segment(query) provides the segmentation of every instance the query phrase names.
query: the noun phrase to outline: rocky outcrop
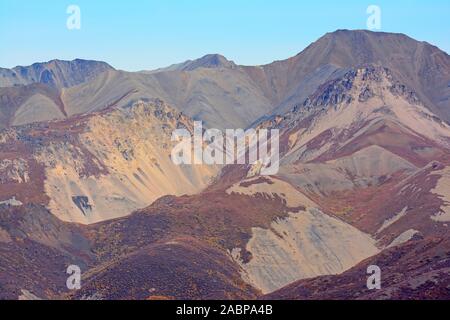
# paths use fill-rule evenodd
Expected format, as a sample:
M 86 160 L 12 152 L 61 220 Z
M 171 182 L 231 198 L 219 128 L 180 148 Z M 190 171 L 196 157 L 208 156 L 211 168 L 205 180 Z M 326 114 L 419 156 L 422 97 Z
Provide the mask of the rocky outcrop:
M 3 187 L 15 192 L 16 198 L 31 200 L 29 193 L 33 193 L 33 198 L 39 194 L 47 196 L 40 203 L 46 203 L 51 212 L 62 220 L 83 223 L 92 223 L 127 215 L 133 211 L 147 206 L 160 197 L 168 194 L 173 195 L 192 194 L 200 191 L 207 186 L 220 168 L 213 166 L 176 166 L 170 158 L 173 146 L 178 142 L 172 140 L 172 133 L 175 129 L 184 128 L 193 131 L 193 124 L 191 120 L 159 100 L 151 102 L 140 102 L 121 108 L 113 107 L 102 112 L 82 116 L 68 120 L 25 125 L 12 129 L 6 129 L 1 132 L 2 149 L 9 152 L 6 158 L 0 158 L 0 180 Z M 33 188 L 26 186 L 33 181 Z
M 169 194 L 178 195 L 195 193 L 205 188 L 217 172 L 218 168 L 211 166 L 177 166 L 170 159 L 171 150 L 175 143 L 171 141 L 172 131 L 178 128 L 192 128 L 191 121 L 160 101 L 152 103 L 137 103 L 129 107 L 116 109 L 106 113 L 92 116 L 85 123 L 83 131 L 73 137 L 73 142 L 50 143 L 47 147 L 39 148 L 36 157 L 39 163 L 45 163 L 46 171 L 45 190 L 50 199 L 49 209 L 62 220 L 85 223 L 92 223 L 126 215 L 137 209 L 146 207 L 159 197 Z
M 15 159 L 6 159 L 0 160 L 0 183 L 4 184 L 9 183 L 25 183 L 29 181 L 29 171 L 28 164 L 26 160 L 21 158 Z

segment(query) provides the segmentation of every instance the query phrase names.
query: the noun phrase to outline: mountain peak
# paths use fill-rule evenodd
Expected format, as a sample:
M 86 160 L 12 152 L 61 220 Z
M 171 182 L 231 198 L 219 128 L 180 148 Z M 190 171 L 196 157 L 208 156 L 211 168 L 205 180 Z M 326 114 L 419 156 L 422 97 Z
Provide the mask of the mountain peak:
M 289 74 L 289 79 L 297 83 L 307 78 L 310 85 L 313 79 L 319 83 L 338 77 L 348 70 L 360 65 L 375 64 L 389 69 L 398 80 L 409 88 L 414 88 L 420 100 L 442 119 L 450 122 L 450 116 L 448 96 L 448 84 L 450 65 L 450 57 L 443 51 L 436 47 L 425 42 L 418 41 L 400 33 L 375 32 L 366 30 L 337 30 L 323 36 L 296 56 L 290 59 Z M 313 91 L 306 93 L 299 94 L 293 98 L 289 97 L 289 103 L 296 99 L 298 103 Z M 296 89 L 279 87 L 277 92 L 288 92 Z M 308 87 L 306 82 L 303 87 Z
M 192 71 L 201 68 L 215 69 L 224 68 L 228 68 L 232 69 L 236 68 L 236 64 L 234 62 L 227 59 L 222 55 L 218 54 L 208 54 L 200 58 L 193 60 L 188 60 L 182 63 L 174 64 L 170 66 L 165 68 L 161 68 L 150 72 L 150 73 L 170 71 Z
M 364 47 L 365 50 L 374 50 L 378 49 L 389 50 L 386 52 L 390 52 L 398 47 L 400 51 L 404 50 L 409 51 L 413 50 L 419 46 L 427 47 L 431 51 L 437 51 L 444 52 L 437 47 L 425 41 L 419 41 L 408 36 L 408 35 L 401 33 L 394 33 L 390 32 L 374 31 L 362 29 L 348 30 L 350 29 L 339 29 L 335 31 L 326 33 L 314 43 L 325 43 L 329 44 L 333 47 L 338 45 L 341 46 L 350 46 L 352 50 L 358 50 L 354 47 L 357 46 Z
M 182 71 L 191 71 L 200 68 L 235 68 L 236 66 L 234 62 L 227 59 L 222 55 L 218 54 L 208 54 L 196 60 L 190 61 L 182 66 Z
M 411 39 L 413 39 L 402 33 L 397 33 L 378 31 L 374 31 L 363 29 L 338 29 L 334 31 L 326 33 L 323 37 L 332 36 L 339 36 L 364 35 L 377 37 L 376 36 L 382 37 L 384 36 L 395 37 L 402 37 Z

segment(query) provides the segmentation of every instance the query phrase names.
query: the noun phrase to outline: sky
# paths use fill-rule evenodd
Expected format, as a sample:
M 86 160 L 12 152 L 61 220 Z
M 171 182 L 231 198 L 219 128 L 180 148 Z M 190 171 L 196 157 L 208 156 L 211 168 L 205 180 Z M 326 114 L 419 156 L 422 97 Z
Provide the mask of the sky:
M 366 11 L 369 5 L 377 5 L 381 11 L 380 20 L 382 28 L 378 31 L 404 33 L 416 39 L 434 44 L 450 53 L 450 0 L 375 0 L 369 1 L 359 0 L 323 1 L 279 0 L 275 1 L 259 0 L 108 0 L 0 0 L 0 67 L 8 68 L 56 59 L 71 60 L 77 58 L 106 61 L 116 68 L 129 71 L 150 70 L 191 59 L 195 59 L 209 53 L 219 53 L 241 65 L 261 65 L 293 56 L 326 33 L 341 29 L 367 29 L 367 20 L 370 15 Z M 66 11 L 70 5 L 76 5 L 80 10 L 80 29 L 67 28 L 67 20 L 74 16 Z

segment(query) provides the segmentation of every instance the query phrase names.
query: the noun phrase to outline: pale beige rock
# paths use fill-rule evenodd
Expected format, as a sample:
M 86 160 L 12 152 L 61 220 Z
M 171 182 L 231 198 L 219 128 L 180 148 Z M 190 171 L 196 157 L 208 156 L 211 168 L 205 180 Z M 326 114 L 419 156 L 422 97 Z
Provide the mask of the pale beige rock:
M 410 230 L 407 230 L 394 239 L 387 247 L 387 248 L 391 248 L 405 243 L 411 240 L 419 231 L 412 229 L 408 229 Z
M 234 258 L 239 261 L 243 270 L 242 275 L 245 280 L 259 289 L 264 293 L 269 293 L 297 280 L 323 275 L 342 273 L 366 258 L 378 253 L 379 251 L 371 237 L 348 224 L 329 216 L 314 208 L 310 208 L 305 212 L 291 214 L 288 218 L 273 222 L 270 229 L 253 228 L 253 235 L 246 248 L 252 255 L 250 262 L 246 264 L 239 259 L 239 252 L 233 251 Z
M 215 166 L 201 165 L 176 166 L 170 158 L 171 150 L 175 142 L 171 142 L 171 133 L 176 127 L 176 120 L 160 120 L 155 116 L 153 107 L 143 103 L 137 103 L 130 109 L 119 109 L 105 115 L 95 116 L 89 120 L 88 129 L 79 137 L 85 151 L 76 146 L 66 143 L 52 144 L 36 156 L 38 161 L 46 165 L 45 190 L 50 199 L 49 210 L 64 221 L 88 224 L 124 216 L 137 209 L 145 207 L 161 196 L 170 195 L 194 194 L 206 187 L 217 173 L 219 168 Z M 92 161 L 88 170 L 98 170 L 98 174 L 84 175 L 87 157 Z M 170 112 L 171 109 L 162 109 L 163 113 Z
M 273 198 L 273 197 L 277 196 L 285 200 L 287 207 L 310 206 L 316 206 L 316 204 L 300 192 L 295 189 L 288 183 L 273 177 L 268 177 L 266 178 L 272 182 L 270 183 L 265 182 L 263 183 L 258 183 L 252 184 L 247 187 L 240 187 L 241 182 L 235 184 L 226 190 L 227 193 L 230 194 L 234 193 L 246 195 L 266 194 Z M 258 177 L 250 179 L 244 181 L 248 183 L 252 181 L 258 179 Z
M 252 237 L 246 247 L 253 257 L 248 263 L 243 263 L 240 257 L 240 249 L 235 249 L 230 252 L 232 258 L 241 265 L 243 279 L 265 293 L 271 292 L 297 280 L 323 275 L 340 273 L 350 268 L 362 260 L 379 252 L 374 239 L 349 224 L 323 213 L 318 209 L 316 204 L 288 183 L 278 179 L 270 177 L 271 183 L 256 183 L 246 187 L 242 187 L 237 183 L 228 189 L 227 194 L 235 193 L 252 196 L 258 194 L 262 194 L 272 197 L 276 196 L 285 200 L 288 207 L 307 207 L 306 211 L 295 213 L 290 213 L 286 219 L 278 219 L 272 223 L 270 229 L 252 228 Z M 253 178 L 246 180 L 247 184 L 258 178 Z
M 377 233 L 379 233 L 387 228 L 393 224 L 398 221 L 405 216 L 406 216 L 406 212 L 408 209 L 408 207 L 404 207 L 400 212 L 396 214 L 391 218 L 388 219 L 383 222 L 382 226 L 378 229 Z
M 23 205 L 23 203 L 15 199 L 17 198 L 14 197 L 12 198 L 7 200 L 1 201 L 0 200 L 0 205 L 15 206 L 19 206 Z
M 442 176 L 438 181 L 436 186 L 431 192 L 438 195 L 444 202 L 444 203 L 441 207 L 442 212 L 438 213 L 431 217 L 433 220 L 441 222 L 450 222 L 450 167 L 447 167 L 442 170 L 433 172 L 433 174 L 438 174 Z

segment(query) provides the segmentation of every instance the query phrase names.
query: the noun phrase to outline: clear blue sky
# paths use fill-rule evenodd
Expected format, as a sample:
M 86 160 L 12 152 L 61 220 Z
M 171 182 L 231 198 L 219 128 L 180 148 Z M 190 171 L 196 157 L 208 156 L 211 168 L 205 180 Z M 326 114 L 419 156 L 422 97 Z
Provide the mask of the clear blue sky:
M 432 43 L 450 53 L 450 0 L 395 0 L 371 1 L 357 0 L 349 1 L 251 0 L 129 0 L 124 1 L 112 0 L 0 0 L 0 67 L 9 67 L 59 58 L 69 60 L 76 58 L 103 60 L 117 68 L 131 71 L 156 68 L 200 57 L 208 53 L 220 53 L 239 64 L 256 65 L 287 58 L 296 54 L 325 33 L 339 29 L 366 29 L 367 7 L 373 3 L 382 9 L 382 31 L 404 33 L 414 38 Z M 78 5 L 81 10 L 81 30 L 67 30 L 66 21 L 69 16 L 65 11 L 70 4 Z

